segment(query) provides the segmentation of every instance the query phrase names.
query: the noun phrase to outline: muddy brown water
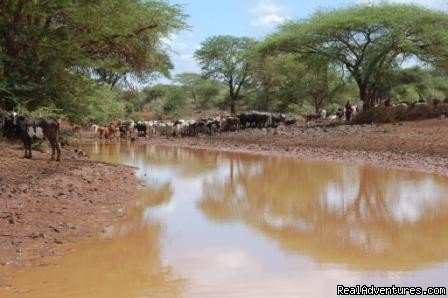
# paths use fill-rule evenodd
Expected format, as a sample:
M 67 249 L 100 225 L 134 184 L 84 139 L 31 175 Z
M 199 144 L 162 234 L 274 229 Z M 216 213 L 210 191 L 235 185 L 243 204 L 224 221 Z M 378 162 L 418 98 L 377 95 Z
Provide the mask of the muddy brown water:
M 73 247 L 64 257 L 50 260 L 50 265 L 25 270 L 14 276 L 10 289 L 1 293 L 6 297 L 133 297 L 336 297 L 336 285 L 423 286 L 447 286 L 448 266 L 448 178 L 406 171 L 390 170 L 351 165 L 300 161 L 295 159 L 129 144 L 97 144 L 86 149 L 92 158 L 136 166 L 138 175 L 148 185 L 139 195 L 127 219 L 105 229 L 104 236 L 99 239 Z

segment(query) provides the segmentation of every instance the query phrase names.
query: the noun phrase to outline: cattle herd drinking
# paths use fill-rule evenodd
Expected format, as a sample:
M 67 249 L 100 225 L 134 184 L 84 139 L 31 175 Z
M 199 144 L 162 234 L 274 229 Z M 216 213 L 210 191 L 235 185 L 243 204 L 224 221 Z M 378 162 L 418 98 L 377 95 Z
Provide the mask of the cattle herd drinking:
M 211 136 L 219 132 L 236 131 L 241 129 L 256 128 L 276 128 L 282 121 L 286 125 L 294 124 L 296 119 L 288 118 L 283 114 L 279 113 L 257 112 L 247 112 L 232 116 L 221 116 L 191 120 L 185 120 L 181 119 L 173 121 L 161 121 L 157 120 L 145 121 L 121 120 L 113 121 L 106 126 L 92 125 L 92 129 L 95 135 L 101 139 L 127 138 L 159 136 L 180 137 L 193 137 L 202 134 Z
M 99 126 L 93 123 L 92 128 L 96 137 L 107 140 L 124 138 L 125 139 L 140 137 L 160 136 L 179 137 L 194 137 L 200 134 L 213 135 L 220 132 L 233 131 L 250 128 L 275 128 L 282 122 L 287 125 L 295 123 L 295 119 L 289 119 L 283 114 L 279 113 L 257 112 L 248 112 L 233 116 L 222 116 L 193 120 L 157 121 L 159 120 L 144 121 L 122 120 L 112 121 L 106 126 Z M 20 139 L 23 143 L 25 152 L 24 158 L 32 159 L 32 142 L 36 139 L 42 140 L 47 139 L 51 145 L 52 151 L 51 159 L 59 161 L 61 156 L 60 141 L 60 122 L 54 117 L 34 118 L 21 115 L 15 112 L 11 112 L 0 111 L 0 127 L 1 135 L 9 139 Z M 72 130 L 79 130 L 79 125 L 73 125 Z

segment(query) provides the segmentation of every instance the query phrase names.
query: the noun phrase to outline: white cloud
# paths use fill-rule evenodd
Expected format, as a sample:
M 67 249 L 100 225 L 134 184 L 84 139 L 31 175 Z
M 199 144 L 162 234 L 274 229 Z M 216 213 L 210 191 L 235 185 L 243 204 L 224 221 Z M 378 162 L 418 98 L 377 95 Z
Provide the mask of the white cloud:
M 256 18 L 250 22 L 251 26 L 259 28 L 266 28 L 270 29 L 284 22 L 290 18 L 287 13 L 288 9 L 285 6 L 278 4 L 273 0 L 259 0 L 255 6 L 250 9 L 250 13 Z

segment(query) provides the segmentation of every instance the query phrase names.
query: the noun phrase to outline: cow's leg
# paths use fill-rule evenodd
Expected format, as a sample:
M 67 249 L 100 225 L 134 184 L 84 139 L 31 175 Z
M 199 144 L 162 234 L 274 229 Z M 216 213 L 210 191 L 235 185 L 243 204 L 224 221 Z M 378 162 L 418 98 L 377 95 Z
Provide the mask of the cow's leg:
M 56 161 L 60 161 L 61 151 L 60 144 L 57 142 L 56 148 L 57 152 L 57 156 Z
M 28 141 L 27 139 L 28 154 L 28 158 L 31 159 L 32 157 L 32 147 L 31 149 L 32 142 L 30 138 Z
M 55 153 L 56 149 L 55 151 L 56 148 L 55 143 L 58 143 L 54 140 L 51 140 L 50 143 L 52 150 L 51 160 L 54 160 L 55 158 Z
M 56 161 L 60 161 L 61 150 L 59 142 L 56 139 L 55 144 L 55 146 L 57 153 Z
M 28 151 L 27 140 L 25 139 L 23 139 L 24 151 L 24 157 L 22 158 L 28 158 Z

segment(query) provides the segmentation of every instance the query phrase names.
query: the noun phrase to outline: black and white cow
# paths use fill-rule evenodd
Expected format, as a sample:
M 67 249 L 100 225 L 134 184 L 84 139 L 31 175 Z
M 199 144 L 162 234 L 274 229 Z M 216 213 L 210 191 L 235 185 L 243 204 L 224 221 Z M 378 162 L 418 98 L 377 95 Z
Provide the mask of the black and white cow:
M 23 116 L 13 113 L 12 117 L 6 118 L 5 127 L 6 137 L 13 138 L 15 137 L 21 139 L 24 145 L 25 153 L 24 158 L 32 159 L 32 153 L 31 146 L 33 139 L 47 139 L 52 147 L 52 155 L 51 159 L 54 160 L 56 154 L 56 160 L 60 161 L 61 150 L 59 142 L 60 128 L 58 121 L 53 118 L 40 118 L 36 119 Z
M 147 133 L 147 126 L 145 122 L 143 121 L 138 121 L 134 128 L 136 128 L 138 137 L 146 137 Z

